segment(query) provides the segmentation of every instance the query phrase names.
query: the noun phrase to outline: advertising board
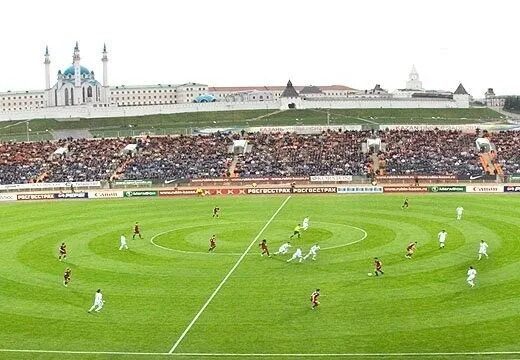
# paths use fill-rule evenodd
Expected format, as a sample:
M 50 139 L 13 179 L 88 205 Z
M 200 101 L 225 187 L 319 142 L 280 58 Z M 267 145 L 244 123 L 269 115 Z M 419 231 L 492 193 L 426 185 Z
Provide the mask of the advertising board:
M 353 178 L 351 175 L 333 175 L 331 176 L 310 176 L 310 181 L 313 182 L 351 182 Z
M 428 186 L 428 190 L 429 192 L 442 193 L 457 193 L 466 192 L 466 186 Z
M 124 197 L 153 197 L 158 196 L 158 191 L 152 190 L 136 190 L 132 191 L 124 191 L 123 194 Z
M 246 189 L 246 194 L 289 194 L 291 193 L 291 189 L 289 188 L 250 188 Z
M 467 186 L 466 191 L 466 192 L 475 193 L 500 193 L 504 192 L 504 186 L 502 185 L 489 185 L 487 186 L 479 185 L 477 186 Z
M 246 189 L 230 188 L 221 188 L 219 189 L 209 189 L 204 192 L 208 195 L 246 195 Z
M 17 200 L 54 200 L 56 194 L 48 193 L 39 194 L 35 193 L 36 194 L 17 194 Z
M 111 190 L 107 190 L 105 191 L 89 191 L 88 193 L 88 197 L 91 198 L 97 199 L 108 198 L 122 198 L 123 196 L 123 191 Z
M 16 201 L 17 199 L 17 198 L 16 194 L 11 194 L 8 193 L 4 194 L 0 194 L 0 201 Z
M 197 195 L 196 189 L 184 189 L 178 190 L 180 189 L 175 189 L 173 190 L 160 190 L 158 194 L 161 197 L 182 196 Z
M 340 194 L 354 194 L 383 193 L 383 187 L 377 186 L 347 186 L 345 187 L 338 187 L 337 189 L 337 193 Z
M 56 199 L 84 199 L 88 198 L 88 193 L 86 192 L 76 192 L 72 193 L 60 193 L 54 194 Z
M 384 186 L 382 190 L 386 193 L 398 193 L 402 192 L 413 193 L 428 192 L 428 187 L 424 186 Z
M 520 186 L 504 186 L 504 192 L 507 192 L 520 193 Z

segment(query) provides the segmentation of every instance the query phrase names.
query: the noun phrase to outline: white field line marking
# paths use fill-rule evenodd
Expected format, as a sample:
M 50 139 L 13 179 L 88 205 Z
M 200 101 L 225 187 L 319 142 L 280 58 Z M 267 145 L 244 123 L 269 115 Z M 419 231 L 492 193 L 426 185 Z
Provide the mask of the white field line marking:
M 320 250 L 329 250 L 343 247 L 355 244 L 364 240 L 368 237 L 367 233 L 364 229 L 350 225 L 335 223 L 321 222 L 317 222 L 320 223 L 338 225 L 339 225 L 352 228 L 360 231 L 364 234 L 363 237 L 357 240 L 343 244 L 329 247 L 325 247 Z
M 156 234 L 151 237 L 150 242 L 153 245 L 164 250 L 180 253 L 189 254 L 207 255 L 207 252 L 195 251 L 180 250 L 166 247 L 155 243 L 155 239 L 165 234 L 181 230 L 203 227 L 199 225 L 193 225 L 191 226 L 181 227 L 164 231 Z M 260 221 L 244 221 L 242 222 L 236 222 L 222 223 L 218 225 L 229 225 L 247 223 L 260 223 Z M 241 253 L 221 253 L 217 252 L 212 254 L 225 255 L 235 255 L 233 256 L 241 255 Z
M 129 352 L 107 351 L 78 351 L 56 350 L 20 349 L 0 349 L 0 353 L 40 353 L 78 355 L 117 355 L 140 356 L 174 356 L 197 357 L 289 357 L 346 357 L 410 357 L 414 356 L 421 357 L 450 356 L 467 356 L 520 355 L 520 351 L 460 352 L 417 353 L 413 352 L 405 353 L 317 353 L 304 353 L 300 354 L 292 353 L 170 353 L 148 352 Z
M 188 254 L 203 255 L 208 255 L 208 252 L 195 251 L 181 250 L 170 248 L 160 245 L 155 242 L 155 239 L 161 236 L 171 232 L 175 232 L 175 231 L 201 227 L 200 225 L 194 225 L 192 226 L 182 227 L 168 230 L 158 233 L 152 236 L 150 240 L 151 244 L 161 249 L 173 252 Z M 358 230 L 363 233 L 363 237 L 357 240 L 343 244 L 327 247 L 322 248 L 321 251 L 340 248 L 355 244 L 364 240 L 368 237 L 367 233 L 364 229 L 350 225 L 337 223 L 323 222 L 315 222 L 321 224 L 340 225 L 339 226 L 349 227 Z M 258 223 L 258 221 L 246 221 L 242 222 L 237 222 L 223 223 L 223 225 L 229 225 L 247 223 Z M 241 255 L 241 253 L 218 252 L 211 254 L 222 255 L 229 255 L 234 256 Z
M 213 292 L 211 295 L 192 320 L 184 331 L 172 347 L 168 353 L 172 354 L 179 345 L 195 323 L 210 303 L 226 282 L 243 260 L 252 247 L 258 240 L 267 227 L 269 226 L 274 219 L 283 208 L 292 196 L 288 196 L 279 207 L 263 227 L 257 235 L 252 241 L 228 273 Z

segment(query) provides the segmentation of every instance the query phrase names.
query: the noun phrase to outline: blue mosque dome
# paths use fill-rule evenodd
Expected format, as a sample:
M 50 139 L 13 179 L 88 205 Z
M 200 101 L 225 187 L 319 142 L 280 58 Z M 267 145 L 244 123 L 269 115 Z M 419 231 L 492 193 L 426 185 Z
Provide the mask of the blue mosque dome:
M 63 72 L 63 76 L 67 77 L 68 76 L 74 76 L 74 66 L 70 66 Z M 80 75 L 90 75 L 90 71 L 85 67 L 84 66 L 80 66 Z

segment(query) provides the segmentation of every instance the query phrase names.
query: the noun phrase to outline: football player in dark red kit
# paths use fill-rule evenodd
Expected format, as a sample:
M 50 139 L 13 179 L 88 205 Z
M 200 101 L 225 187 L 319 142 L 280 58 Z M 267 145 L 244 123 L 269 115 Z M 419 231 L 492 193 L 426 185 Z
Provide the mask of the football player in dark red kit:
M 379 274 L 383 275 L 385 273 L 382 270 L 382 261 L 375 257 L 374 260 L 374 265 L 375 269 L 374 271 L 374 275 L 379 276 Z
M 66 260 L 67 256 L 67 252 L 66 245 L 64 242 L 60 245 L 59 250 L 59 258 L 58 256 L 59 261 Z
M 142 238 L 140 227 L 138 222 L 136 222 L 134 226 L 133 232 L 133 236 L 132 239 L 135 239 L 135 236 L 138 235 L 141 240 Z
M 263 239 L 259 245 L 260 248 L 262 252 L 261 251 L 261 256 L 264 256 L 265 253 L 268 257 L 271 257 L 267 246 L 267 240 L 265 239 Z
M 411 258 L 415 251 L 416 250 L 417 242 L 411 242 L 406 248 L 406 252 L 407 250 L 405 257 L 409 259 L 411 259 Z
M 63 284 L 66 288 L 67 287 L 69 282 L 70 282 L 71 278 L 71 270 L 70 268 L 66 268 L 63 277 L 64 279 Z
M 210 246 L 208 250 L 208 252 L 209 252 L 213 251 L 216 247 L 216 235 L 214 235 L 216 234 L 212 235 L 210 239 L 209 238 Z
M 316 289 L 311 295 L 310 300 L 312 305 L 311 309 L 312 307 L 313 310 L 318 307 L 320 303 L 319 303 L 318 299 L 320 295 L 320 289 Z

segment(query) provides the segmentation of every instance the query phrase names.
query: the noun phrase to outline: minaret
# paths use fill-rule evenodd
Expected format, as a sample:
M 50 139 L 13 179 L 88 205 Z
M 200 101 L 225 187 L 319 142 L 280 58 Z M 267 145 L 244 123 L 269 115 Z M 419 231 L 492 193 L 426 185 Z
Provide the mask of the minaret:
M 102 59 L 103 65 L 103 87 L 107 87 L 108 85 L 108 80 L 107 67 L 108 59 L 107 55 L 106 44 L 104 44 L 102 55 L 103 55 Z
M 74 76 L 74 86 L 79 88 L 81 85 L 80 55 L 79 49 L 78 42 L 76 42 L 73 55 Z
M 45 58 L 44 62 L 45 66 L 45 89 L 50 89 L 50 66 L 51 60 L 50 62 L 50 57 L 48 49 L 48 46 L 46 46 L 45 54 Z

